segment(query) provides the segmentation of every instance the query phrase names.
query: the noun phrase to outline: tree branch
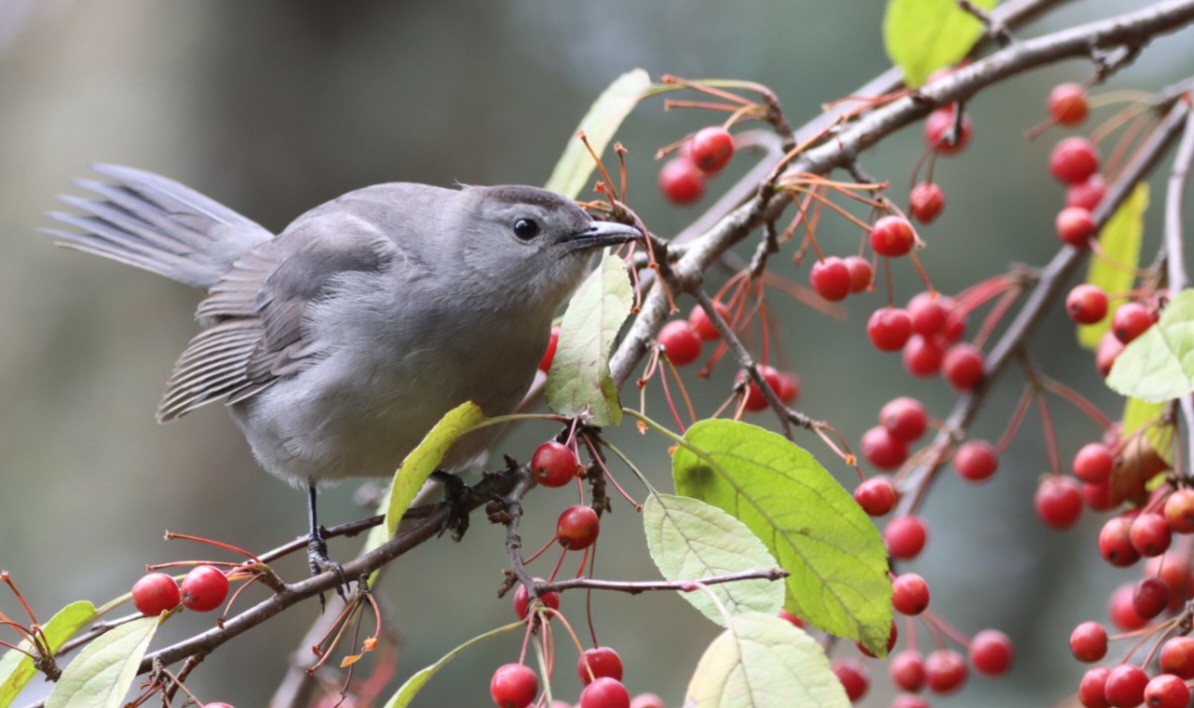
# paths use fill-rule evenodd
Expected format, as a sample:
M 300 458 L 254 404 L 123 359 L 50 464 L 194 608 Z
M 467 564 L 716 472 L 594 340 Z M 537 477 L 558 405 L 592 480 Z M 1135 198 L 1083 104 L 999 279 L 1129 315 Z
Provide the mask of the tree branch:
M 1185 267 L 1183 240 L 1182 215 L 1185 202 L 1185 191 L 1191 165 L 1194 160 L 1194 112 L 1188 109 L 1184 132 L 1176 154 L 1167 187 L 1166 203 L 1164 219 L 1164 241 L 1167 252 L 1167 274 L 1169 297 L 1174 298 L 1189 282 Z M 1186 455 L 1194 461 L 1194 400 L 1189 394 L 1180 398 L 1180 405 L 1187 436 Z M 1186 94 L 1183 100 L 1187 104 L 1191 101 L 1190 95 Z M 1194 471 L 1194 465 L 1187 464 L 1186 471 Z

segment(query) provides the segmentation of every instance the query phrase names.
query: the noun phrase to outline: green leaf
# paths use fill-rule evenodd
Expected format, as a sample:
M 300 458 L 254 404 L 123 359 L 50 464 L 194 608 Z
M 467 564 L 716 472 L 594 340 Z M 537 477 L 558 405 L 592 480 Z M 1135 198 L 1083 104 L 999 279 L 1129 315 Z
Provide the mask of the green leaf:
M 1133 271 L 1138 266 L 1144 225 L 1143 217 L 1149 202 L 1148 184 L 1141 183 L 1108 220 L 1100 232 L 1099 241 L 1100 248 L 1109 260 L 1099 257 L 1090 258 L 1085 282 L 1098 286 L 1105 292 L 1113 295 L 1131 290 L 1135 279 Z M 1124 300 L 1114 299 L 1110 303 L 1106 317 L 1098 323 L 1078 326 L 1079 345 L 1092 350 L 1096 349 L 1103 335 L 1110 330 L 1113 315 Z
M 682 445 L 672 459 L 677 493 L 707 501 L 746 523 L 790 574 L 786 581 L 786 607 L 801 618 L 831 633 L 859 640 L 873 652 L 884 656 L 891 622 L 891 586 L 887 576 L 887 555 L 877 529 L 850 495 L 808 452 L 781 436 L 749 424 L 727 420 L 703 420 L 690 427 L 684 438 L 694 450 Z
M 572 417 L 587 413 L 590 423 L 597 426 L 618 425 L 622 415 L 616 387 L 609 373 L 609 357 L 616 335 L 630 313 L 633 294 L 623 262 L 607 249 L 603 254 L 600 265 L 582 284 L 570 301 L 562 321 L 558 346 L 546 384 L 547 401 L 552 410 L 563 416 Z
M 77 601 L 69 604 L 54 615 L 42 628 L 51 652 L 55 652 L 73 635 L 96 616 L 96 609 L 92 603 L 87 601 Z M 37 672 L 33 658 L 14 650 L 9 650 L 0 659 L 0 706 L 9 706 L 24 687 Z M 32 644 L 26 640 L 17 645 L 22 649 L 32 652 Z
M 741 522 L 720 509 L 694 498 L 668 495 L 651 495 L 644 506 L 643 519 L 650 554 L 664 577 L 671 581 L 697 580 L 749 570 L 775 568 L 779 565 L 759 539 Z M 784 596 L 784 585 L 764 578 L 707 586 L 731 615 L 752 611 L 775 615 L 781 607 Z M 681 596 L 712 621 L 723 626 L 727 620 L 707 592 L 681 592 Z
M 473 638 L 455 648 L 433 664 L 422 669 L 410 677 L 387 702 L 383 708 L 404 708 L 411 703 L 417 694 L 430 679 L 449 662 L 466 650 L 488 639 L 525 628 L 525 624 L 520 621 L 495 629 Z
M 648 74 L 642 69 L 635 69 L 622 75 L 609 85 L 593 104 L 579 125 L 578 131 L 583 131 L 594 151 L 600 156 L 622 122 L 651 86 Z M 574 199 L 585 187 L 597 165 L 574 132 L 545 186 L 547 189 Z
M 1180 292 L 1163 311 L 1159 321 L 1126 346 L 1115 362 L 1106 383 L 1120 394 L 1138 398 L 1146 402 L 1160 403 L 1186 395 L 1194 390 L 1194 290 L 1187 289 Z
M 1122 441 L 1128 439 L 1132 433 L 1147 425 L 1144 435 L 1152 448 L 1166 464 L 1172 466 L 1174 459 L 1174 426 L 1157 424 L 1166 406 L 1162 403 L 1150 403 L 1134 398 L 1128 397 L 1125 403 L 1121 437 Z
M 164 614 L 158 617 L 144 617 L 115 627 L 93 641 L 67 666 L 46 702 L 46 708 L 119 708 L 124 705 L 124 698 L 135 681 L 140 663 L 157 627 L 168 615 Z
M 983 33 L 983 25 L 977 18 L 959 8 L 955 0 L 889 0 L 883 23 L 883 33 L 886 51 L 892 62 L 903 70 L 905 84 L 914 87 L 921 86 L 934 71 L 951 66 L 966 56 Z M 996 4 L 996 0 L 973 0 L 976 6 L 988 10 Z
M 817 643 L 803 631 L 772 614 L 748 613 L 733 618 L 729 627 L 711 643 L 699 661 L 687 690 L 684 705 L 705 708 L 739 708 L 743 706 L 754 708 L 848 708 L 850 703 L 826 656 Z

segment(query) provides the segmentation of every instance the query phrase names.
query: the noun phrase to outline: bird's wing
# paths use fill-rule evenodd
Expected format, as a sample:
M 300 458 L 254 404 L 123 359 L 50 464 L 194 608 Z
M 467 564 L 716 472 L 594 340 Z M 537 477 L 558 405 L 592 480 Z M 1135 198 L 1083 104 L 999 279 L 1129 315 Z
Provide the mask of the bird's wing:
M 391 266 L 398 254 L 395 244 L 371 223 L 345 211 L 321 213 L 300 219 L 279 237 L 256 248 L 237 261 L 199 306 L 197 314 L 207 328 L 194 338 L 178 360 L 156 415 L 164 423 L 214 400 L 227 399 L 229 403 L 243 401 L 302 368 L 316 351 L 303 339 L 311 302 L 328 294 L 342 275 L 349 272 L 381 273 Z

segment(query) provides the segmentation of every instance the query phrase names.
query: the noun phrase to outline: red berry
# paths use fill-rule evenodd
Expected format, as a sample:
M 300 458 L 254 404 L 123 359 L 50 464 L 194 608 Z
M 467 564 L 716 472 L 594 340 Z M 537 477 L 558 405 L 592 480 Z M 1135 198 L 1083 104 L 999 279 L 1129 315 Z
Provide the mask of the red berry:
M 533 702 L 539 690 L 538 678 L 535 672 L 522 664 L 509 663 L 499 667 L 493 674 L 490 684 L 490 693 L 493 700 L 499 708 L 525 708 Z
M 1095 484 L 1105 483 L 1109 480 L 1114 464 L 1114 456 L 1108 446 L 1100 442 L 1094 442 L 1083 446 L 1075 456 L 1071 467 L 1076 477 L 1084 482 Z
M 951 105 L 934 110 L 927 118 L 924 127 L 924 139 L 928 147 L 942 154 L 953 154 L 962 150 L 968 143 L 972 129 L 972 123 L 968 115 L 963 114 L 958 130 L 955 135 L 954 128 L 956 122 L 954 106 Z
M 1061 530 L 1069 528 L 1076 523 L 1081 514 L 1083 502 L 1079 486 L 1072 478 L 1057 476 L 1050 476 L 1041 483 L 1035 495 L 1035 506 L 1039 518 L 1050 527 Z
M 872 226 L 870 236 L 870 242 L 874 251 L 880 255 L 891 257 L 897 257 L 905 255 L 910 252 L 915 244 L 916 236 L 912 226 L 907 220 L 898 216 L 890 215 L 878 219 Z
M 929 588 L 926 581 L 919 575 L 915 573 L 905 573 L 896 577 L 892 583 L 892 603 L 894 610 L 902 614 L 913 616 L 921 613 L 928 607 L 930 599 Z
M 965 318 L 955 312 L 952 311 L 948 313 L 945 326 L 940 333 L 943 340 L 948 343 L 954 343 L 960 340 L 965 333 L 967 324 Z
M 1109 483 L 1094 484 L 1090 483 L 1082 483 L 1082 495 L 1087 504 L 1092 510 L 1099 511 L 1108 511 L 1115 508 L 1117 504 L 1112 497 Z
M 935 220 L 945 206 L 945 197 L 940 187 L 934 183 L 921 182 L 914 186 L 909 196 L 910 212 L 913 217 L 922 223 L 928 224 Z
M 539 364 L 538 368 L 545 373 L 549 371 L 557 349 L 560 332 L 560 328 L 557 326 L 551 328 L 550 336 L 547 346 Z
M 702 306 L 698 304 L 691 312 L 689 318 L 689 323 L 702 341 L 713 341 L 719 339 L 720 335 Z M 725 321 L 729 322 L 729 307 L 719 301 L 713 301 L 714 309 Z
M 867 327 L 867 333 L 873 345 L 881 351 L 897 351 L 905 346 L 912 334 L 912 325 L 910 319 L 905 311 L 897 308 L 885 307 L 874 311 L 868 320 Z
M 980 349 L 974 345 L 962 343 L 953 345 L 945 353 L 942 365 L 942 371 L 944 376 L 957 391 L 970 391 L 977 387 L 983 377 L 984 359 Z
M 1079 207 L 1064 207 L 1057 215 L 1055 219 L 1055 227 L 1058 238 L 1063 242 L 1075 248 L 1088 248 L 1091 237 L 1095 235 L 1097 228 L 1090 211 Z
M 1140 580 L 1133 586 L 1132 606 L 1137 615 L 1147 620 L 1151 619 L 1159 615 L 1169 606 L 1169 589 L 1164 581 L 1156 577 L 1147 577 Z
M 948 694 L 957 690 L 965 683 L 968 673 L 966 664 L 962 656 L 958 652 L 947 649 L 940 649 L 929 654 L 925 660 L 926 682 L 929 689 L 937 694 Z
M 1178 636 L 1168 639 L 1162 646 L 1159 658 L 1159 667 L 1162 672 L 1175 675 L 1183 679 L 1194 679 L 1194 637 L 1186 636 Z
M 520 619 L 525 620 L 530 612 L 531 604 L 529 591 L 525 585 L 520 583 L 516 588 L 513 599 L 513 604 L 516 614 Z M 552 592 L 540 593 L 537 599 L 542 605 L 553 610 L 558 610 L 560 603 L 560 597 L 559 592 Z M 537 582 L 542 582 L 542 578 L 533 578 Z
M 1186 488 L 1181 488 L 1172 493 L 1166 500 L 1164 506 L 1164 517 L 1171 530 L 1175 533 L 1194 533 L 1194 489 Z
M 1065 184 L 1076 184 L 1084 182 L 1092 175 L 1097 172 L 1099 165 L 1099 158 L 1097 150 L 1091 141 L 1082 137 L 1069 137 L 1061 140 L 1052 150 L 1049 161 L 1049 170 L 1054 177 Z
M 658 340 L 669 360 L 677 366 L 684 366 L 693 362 L 700 357 L 702 344 L 700 338 L 688 321 L 684 320 L 674 320 L 666 323 L 661 329 L 658 335 Z
M 1140 616 L 1135 610 L 1133 604 L 1134 587 L 1132 583 L 1124 583 L 1114 591 L 1110 599 L 1108 609 L 1110 618 L 1113 624 L 1124 631 L 1133 631 L 1141 628 L 1148 624 L 1148 619 Z
M 746 410 L 755 412 L 767 409 L 770 405 L 762 389 L 751 376 L 747 382 L 744 406 Z M 783 382 L 780 373 L 772 367 L 761 364 L 758 368 L 760 374 L 776 394 L 782 399 L 780 388 L 788 385 Z M 799 393 L 799 382 L 793 377 L 790 383 L 794 385 L 795 390 L 793 397 Z M 739 372 L 737 379 L 740 383 L 747 376 L 745 372 Z
M 1079 324 L 1091 324 L 1099 322 L 1106 316 L 1108 308 L 1108 299 L 1106 294 L 1100 287 L 1090 284 L 1080 284 L 1072 289 L 1067 296 L 1065 304 L 1066 310 L 1071 320 Z
M 886 651 L 890 652 L 894 646 L 898 639 L 898 629 L 894 619 L 890 625 L 886 646 Z M 873 659 L 877 656 L 860 642 L 856 642 L 856 646 L 862 654 Z
M 178 606 L 181 600 L 181 596 L 178 585 L 172 577 L 164 573 L 149 573 L 138 580 L 132 588 L 132 600 L 136 609 L 146 616 L 157 616 Z
M 833 661 L 832 669 L 845 690 L 848 699 L 852 702 L 857 702 L 865 695 L 869 687 L 869 674 L 866 668 L 859 661 L 849 658 L 844 658 Z
M 1145 689 L 1149 679 L 1144 670 L 1136 666 L 1126 664 L 1122 664 L 1113 668 L 1107 679 L 1105 687 L 1105 694 L 1108 701 L 1118 708 L 1127 708 L 1137 706 L 1143 702 Z
M 1079 685 L 1078 696 L 1080 702 L 1086 708 L 1109 708 L 1110 704 L 1107 700 L 1105 694 L 1105 686 L 1111 670 L 1107 667 L 1093 667 L 1085 673 Z
M 861 439 L 860 446 L 862 455 L 870 464 L 879 469 L 884 470 L 896 469 L 906 461 L 908 454 L 906 443 L 891 436 L 887 429 L 881 426 L 877 426 L 868 430 Z
M 1134 302 L 1128 302 L 1120 306 L 1115 312 L 1112 318 L 1112 331 L 1117 339 L 1126 345 L 1135 339 L 1156 322 L 1156 317 L 1144 305 Z
M 925 671 L 923 659 L 917 650 L 905 650 L 893 656 L 889 666 L 889 676 L 894 684 L 902 690 L 913 692 L 920 692 L 925 686 Z
M 1190 702 L 1191 694 L 1190 689 L 1183 680 L 1176 676 L 1168 674 L 1163 674 L 1152 678 L 1146 686 L 1144 694 L 1145 704 L 1151 708 L 1187 708 Z
M 620 681 L 623 674 L 623 663 L 617 652 L 609 647 L 598 647 L 585 651 L 578 660 L 577 671 L 582 684 L 587 685 L 595 678 L 610 677 Z
M 674 204 L 685 205 L 698 201 L 704 193 L 706 179 L 704 173 L 689 159 L 684 156 L 680 156 L 668 160 L 662 167 L 659 174 L 659 186 L 665 197 Z
M 778 611 L 778 616 L 798 628 L 804 628 L 805 624 L 801 619 L 783 608 Z
M 1140 513 L 1129 525 L 1129 539 L 1134 549 L 1143 556 L 1147 557 L 1158 556 L 1163 553 L 1169 548 L 1171 541 L 1171 531 L 1165 519 L 1161 514 L 1153 512 Z
M 564 486 L 576 478 L 580 463 L 573 450 L 558 442 L 549 441 L 542 444 L 536 449 L 531 458 L 531 472 L 538 482 L 546 487 L 555 488 Z
M 1054 87 L 1048 97 L 1048 110 L 1053 119 L 1063 125 L 1077 125 L 1085 120 L 1088 110 L 1085 88 L 1079 84 L 1073 83 L 1063 83 Z
M 1099 533 L 1098 542 L 1099 553 L 1112 565 L 1118 567 L 1126 567 L 1135 563 L 1140 557 L 1138 552 L 1131 543 L 1130 536 L 1131 520 L 1124 517 L 1115 517 L 1106 521 Z
M 953 307 L 953 302 L 949 297 L 937 296 L 928 292 L 921 292 L 914 296 L 908 303 L 907 310 L 912 323 L 913 332 L 927 337 L 940 333 L 946 326 L 948 316 Z
M 810 283 L 815 292 L 823 298 L 830 301 L 839 301 L 845 298 L 850 292 L 850 273 L 844 261 L 836 256 L 829 256 L 813 264 L 810 273 Z
M 1072 654 L 1079 662 L 1092 663 L 1100 660 L 1107 654 L 1108 636 L 1106 630 L 1101 623 L 1093 621 L 1087 621 L 1078 625 L 1071 634 L 1069 643 Z
M 903 350 L 903 363 L 906 369 L 914 375 L 923 378 L 935 375 L 940 371 L 944 354 L 944 350 L 932 340 L 918 334 L 910 336 Z
M 692 137 L 689 152 L 689 157 L 698 168 L 706 173 L 713 173 L 719 171 L 727 165 L 734 153 L 734 144 L 732 135 L 724 128 L 720 126 L 710 126 L 700 130 Z
M 981 440 L 973 440 L 965 442 L 959 447 L 954 457 L 954 466 L 958 475 L 967 481 L 976 482 L 984 481 L 989 478 L 997 471 L 998 459 L 994 447 L 988 442 Z
M 1001 631 L 990 629 L 977 633 L 970 642 L 969 651 L 971 663 L 978 672 L 990 676 L 999 676 L 1005 674 L 1010 667 L 1013 656 L 1013 646 L 1009 637 Z
M 1101 174 L 1095 173 L 1082 183 L 1072 184 L 1067 187 L 1065 202 L 1065 207 L 1081 207 L 1093 212 L 1105 196 L 1106 192 L 1105 181 Z
M 185 607 L 194 611 L 203 612 L 214 610 L 222 604 L 228 595 L 229 583 L 226 575 L 215 567 L 204 565 L 200 565 L 192 569 L 184 578 L 180 586 L 182 603 Z
M 630 697 L 626 688 L 619 680 L 608 677 L 602 677 L 596 679 L 582 690 L 578 708 L 630 708 Z
M 566 549 L 574 551 L 586 549 L 595 542 L 599 534 L 600 528 L 600 521 L 596 512 L 592 507 L 585 505 L 575 505 L 563 510 L 557 521 L 556 537 L 559 543 Z
M 883 516 L 893 509 L 897 501 L 898 495 L 891 481 L 885 477 L 874 477 L 863 482 L 855 489 L 853 496 L 855 500 L 869 516 L 876 517 Z
M 926 544 L 928 534 L 926 525 L 919 517 L 911 516 L 901 516 L 891 520 L 884 529 L 883 536 L 888 553 L 894 558 L 904 560 L 911 560 L 918 556 Z
M 907 396 L 894 399 L 883 406 L 879 413 L 880 424 L 887 429 L 892 438 L 906 442 L 914 442 L 920 438 L 927 429 L 927 414 L 922 404 L 916 399 Z
M 1096 367 L 1100 374 L 1104 377 L 1108 375 L 1115 361 L 1125 348 L 1124 343 L 1119 340 L 1113 333 L 1109 331 L 1104 334 L 1099 343 L 1095 353 Z
M 776 380 L 772 382 L 768 379 L 780 400 L 784 403 L 789 404 L 794 402 L 800 397 L 801 385 L 800 380 L 794 373 L 790 372 L 778 371 L 775 376 Z
M 863 292 L 869 288 L 873 280 L 873 270 L 870 264 L 866 259 L 859 256 L 848 256 L 843 259 L 849 273 L 850 279 L 850 293 L 856 293 Z

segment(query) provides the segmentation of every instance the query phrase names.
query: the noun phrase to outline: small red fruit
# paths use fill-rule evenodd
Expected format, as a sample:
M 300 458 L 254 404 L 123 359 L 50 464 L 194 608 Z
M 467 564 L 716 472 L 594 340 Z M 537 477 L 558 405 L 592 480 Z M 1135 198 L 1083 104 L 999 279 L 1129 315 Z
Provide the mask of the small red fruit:
M 1147 577 L 1140 580 L 1133 586 L 1132 601 L 1132 607 L 1136 614 L 1145 619 L 1149 620 L 1157 616 L 1167 608 L 1169 603 L 1169 589 L 1164 581 L 1156 577 Z
M 898 499 L 898 495 L 891 481 L 885 477 L 872 477 L 859 485 L 854 491 L 853 496 L 855 500 L 869 516 L 876 517 L 882 516 L 890 512 L 894 507 Z
M 702 306 L 698 304 L 692 310 L 689 317 L 689 322 L 693 329 L 702 341 L 714 341 L 720 338 L 720 335 Z M 728 306 L 719 301 L 713 301 L 714 310 L 728 323 L 730 314 Z
M 1129 526 L 1129 539 L 1134 549 L 1143 556 L 1148 557 L 1159 556 L 1169 548 L 1171 541 L 1171 532 L 1167 522 L 1161 514 L 1153 512 L 1145 512 L 1136 517 Z
M 908 302 L 907 311 L 912 322 L 913 333 L 929 337 L 938 333 L 946 327 L 949 314 L 953 307 L 953 302 L 951 298 L 933 294 L 928 292 L 920 292 Z
M 1112 318 L 1112 331 L 1118 340 L 1124 344 L 1128 344 L 1153 325 L 1156 321 L 1156 316 L 1143 305 L 1136 302 L 1128 302 L 1120 306 L 1115 312 Z
M 559 340 L 560 330 L 559 326 L 552 326 L 549 339 L 547 346 L 539 364 L 538 369 L 546 374 L 549 371 L 557 349 Z
M 558 518 L 556 536 L 559 543 L 566 549 L 574 551 L 586 549 L 595 542 L 600 532 L 600 521 L 596 512 L 592 507 L 585 505 L 574 505 L 564 510 Z
M 885 307 L 874 311 L 868 320 L 867 327 L 867 333 L 873 345 L 881 351 L 897 351 L 903 348 L 912 335 L 912 323 L 907 313 L 903 310 L 897 308 Z
M 1109 483 L 1094 484 L 1090 483 L 1082 483 L 1082 494 L 1085 501 L 1092 510 L 1099 511 L 1108 511 L 1115 508 L 1118 505 L 1112 497 Z
M 869 687 L 869 673 L 863 664 L 851 658 L 844 658 L 833 661 L 832 670 L 845 690 L 848 700 L 853 703 L 859 701 L 866 693 Z
M 706 180 L 705 175 L 691 160 L 684 156 L 680 156 L 668 160 L 662 167 L 659 174 L 659 186 L 665 197 L 674 204 L 685 205 L 698 201 L 704 193 Z
M 1038 517 L 1050 527 L 1061 530 L 1073 526 L 1080 516 L 1083 508 L 1083 502 L 1080 489 L 1076 481 L 1071 478 L 1059 476 L 1049 476 L 1039 486 L 1034 499 Z
M 1131 519 L 1123 517 L 1114 517 L 1105 522 L 1099 533 L 1098 542 L 1099 551 L 1103 558 L 1112 565 L 1118 567 L 1127 567 L 1138 561 L 1140 557 L 1138 552 L 1131 543 L 1130 536 Z
M 1109 480 L 1114 464 L 1114 456 L 1108 446 L 1101 442 L 1094 442 L 1083 446 L 1075 456 L 1071 467 L 1076 477 L 1086 483 L 1097 484 L 1105 483 Z
M 967 481 L 976 482 L 984 481 L 989 478 L 997 471 L 998 459 L 995 449 L 990 443 L 982 440 L 973 440 L 965 442 L 959 447 L 954 457 L 954 467 L 958 475 Z
M 573 450 L 556 441 L 549 441 L 540 445 L 533 454 L 531 460 L 531 472 L 538 482 L 546 487 L 557 488 L 564 486 L 576 478 L 578 469 L 580 465 L 579 460 Z
M 925 683 L 925 671 L 923 657 L 916 650 L 905 650 L 893 656 L 889 666 L 889 677 L 896 686 L 905 691 L 916 692 L 923 690 Z
M 1106 294 L 1100 287 L 1090 284 L 1081 284 L 1074 287 L 1067 296 L 1065 304 L 1066 310 L 1071 320 L 1079 324 L 1092 324 L 1103 320 L 1108 310 L 1108 299 Z
M 229 583 L 226 575 L 215 567 L 204 565 L 194 567 L 184 578 L 180 586 L 181 591 L 182 603 L 185 607 L 194 611 L 203 612 L 214 610 L 222 604 L 228 595 Z
M 877 426 L 868 430 L 863 436 L 860 443 L 862 455 L 870 464 L 879 469 L 884 470 L 896 469 L 906 461 L 908 454 L 906 442 L 894 438 L 887 429 L 881 426 Z
M 918 574 L 909 572 L 897 576 L 892 583 L 892 601 L 893 609 L 902 614 L 912 616 L 920 614 L 928 607 L 930 600 L 930 592 L 926 581 Z
M 1163 674 L 1152 678 L 1146 686 L 1144 694 L 1144 703 L 1151 708 L 1187 708 L 1190 702 L 1191 694 L 1190 689 L 1183 680 L 1176 676 L 1168 674 Z
M 911 516 L 902 516 L 891 520 L 884 529 L 883 534 L 884 542 L 889 554 L 894 558 L 904 560 L 911 560 L 918 556 L 926 544 L 928 534 L 926 525 L 919 517 Z
M 513 599 L 513 604 L 516 614 L 520 619 L 525 620 L 529 613 L 531 604 L 529 591 L 524 584 L 519 583 L 516 588 Z M 558 610 L 560 603 L 560 597 L 559 592 L 552 592 L 540 593 L 537 599 L 544 606 L 554 610 Z M 533 578 L 537 582 L 542 582 L 542 578 Z
M 608 677 L 602 677 L 596 679 L 582 690 L 578 708 L 630 708 L 630 697 L 626 688 L 619 680 Z
M 976 634 L 971 641 L 969 651 L 971 663 L 977 671 L 988 676 L 1000 676 L 1007 672 L 1012 662 L 1013 656 L 1013 646 L 1009 637 L 999 630 L 987 629 Z
M 1189 534 L 1194 532 L 1194 489 L 1186 488 L 1181 488 L 1171 494 L 1166 500 L 1164 507 L 1164 517 L 1171 530 L 1175 533 Z
M 178 606 L 181 600 L 181 595 L 176 581 L 169 575 L 158 572 L 145 575 L 136 582 L 132 588 L 132 600 L 136 609 L 146 616 L 157 616 Z
M 1093 212 L 1106 195 L 1106 186 L 1105 181 L 1101 174 L 1095 173 L 1082 183 L 1068 185 L 1066 194 L 1065 207 L 1081 207 Z
M 1075 248 L 1088 248 L 1091 237 L 1095 235 L 1097 228 L 1090 211 L 1079 207 L 1065 207 L 1057 215 L 1055 219 L 1055 227 L 1058 238 L 1063 242 Z
M 878 219 L 872 226 L 870 236 L 870 243 L 875 252 L 881 255 L 889 257 L 899 257 L 905 255 L 911 251 L 916 241 L 915 231 L 910 223 L 902 217 L 891 215 Z
M 830 301 L 839 301 L 845 298 L 850 292 L 851 283 L 849 269 L 841 258 L 834 256 L 829 256 L 813 264 L 810 273 L 810 283 L 814 291 L 823 298 Z
M 499 667 L 494 673 L 491 679 L 490 688 L 491 697 L 499 708 L 525 708 L 533 702 L 539 690 L 538 678 L 535 672 L 522 664 L 509 663 Z
M 925 659 L 926 681 L 928 688 L 932 691 L 939 694 L 949 694 L 959 689 L 966 682 L 968 671 L 964 658 L 957 652 L 947 649 L 940 649 L 929 654 Z
M 954 105 L 935 109 L 928 117 L 924 125 L 924 139 L 928 147 L 942 154 L 954 154 L 964 149 L 968 143 L 972 130 L 972 123 L 968 115 L 963 114 L 958 130 L 955 135 L 954 128 L 956 122 Z
M 892 438 L 906 442 L 914 442 L 922 436 L 927 428 L 927 414 L 922 404 L 915 398 L 905 396 L 894 399 L 883 406 L 879 413 L 879 421 L 882 426 L 887 429 Z
M 1137 706 L 1144 701 L 1144 692 L 1149 680 L 1144 670 L 1136 666 L 1125 664 L 1121 664 L 1112 669 L 1105 686 L 1105 694 L 1108 701 L 1118 708 L 1125 708 Z
M 689 157 L 698 168 L 706 173 L 713 173 L 719 171 L 727 165 L 734 153 L 734 144 L 732 135 L 724 128 L 720 126 L 710 126 L 700 130 L 692 137 L 689 152 Z
M 1159 658 L 1159 667 L 1162 672 L 1175 675 L 1183 679 L 1194 679 L 1194 637 L 1188 636 L 1177 636 L 1169 639 L 1163 644 Z
M 1109 601 L 1108 614 L 1113 624 L 1124 631 L 1133 631 L 1148 625 L 1148 619 L 1141 616 L 1135 611 L 1133 603 L 1134 587 L 1133 583 L 1124 583 L 1114 591 Z
M 1076 83 L 1063 83 L 1054 87 L 1048 97 L 1048 110 L 1053 119 L 1063 125 L 1077 125 L 1084 121 L 1088 112 L 1088 107 L 1085 88 Z
M 669 360 L 677 366 L 684 366 L 695 361 L 700 357 L 702 344 L 699 336 L 689 322 L 684 320 L 674 320 L 666 323 L 659 332 L 658 340 Z
M 850 279 L 850 293 L 856 293 L 863 292 L 869 288 L 873 280 L 873 270 L 870 264 L 866 259 L 859 256 L 848 256 L 843 259 L 849 273 Z
M 793 372 L 779 371 L 766 367 L 771 370 L 764 373 L 764 378 L 773 389 L 782 402 L 788 404 L 795 402 L 799 398 L 801 387 L 800 380 Z
M 913 217 L 922 223 L 928 224 L 935 220 L 945 206 L 945 197 L 940 187 L 934 183 L 922 182 L 914 186 L 909 196 L 910 212 Z
M 623 663 L 617 652 L 609 647 L 598 647 L 585 651 L 578 660 L 577 672 L 582 684 L 587 685 L 596 678 L 609 677 L 620 681 L 623 675 Z
M 1076 184 L 1084 182 L 1092 175 L 1097 172 L 1099 165 L 1099 154 L 1091 141 L 1083 137 L 1069 137 L 1061 140 L 1052 150 L 1049 161 L 1049 170 L 1054 177 L 1065 184 Z
M 1106 655 L 1108 643 L 1108 636 L 1106 630 L 1101 623 L 1093 621 L 1087 621 L 1078 625 L 1071 634 L 1069 643 L 1072 654 L 1079 662 L 1092 663 L 1100 660 Z
M 1105 694 L 1105 686 L 1111 670 L 1107 667 L 1101 666 L 1087 670 L 1080 682 L 1078 692 L 1079 701 L 1086 708 L 1109 708 L 1110 704 L 1107 700 Z
M 977 387 L 983 377 L 984 359 L 981 350 L 976 346 L 965 343 L 952 345 L 945 353 L 942 365 L 942 372 L 944 376 L 957 391 L 970 391 Z
M 936 375 L 940 371 L 945 352 L 935 341 L 918 334 L 913 334 L 908 340 L 903 350 L 903 363 L 905 367 L 911 374 L 923 378 Z

